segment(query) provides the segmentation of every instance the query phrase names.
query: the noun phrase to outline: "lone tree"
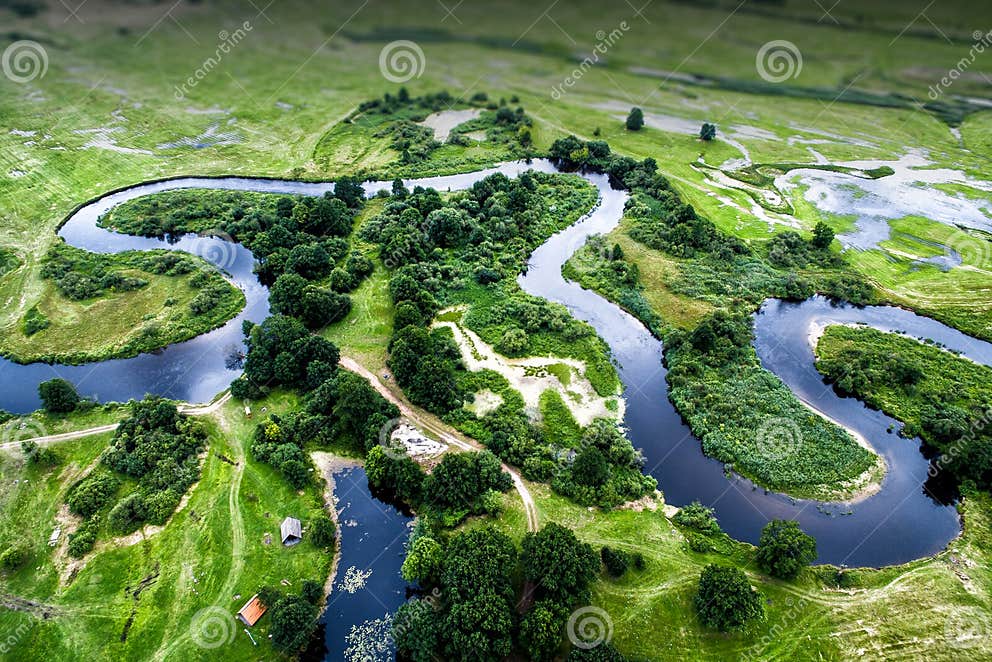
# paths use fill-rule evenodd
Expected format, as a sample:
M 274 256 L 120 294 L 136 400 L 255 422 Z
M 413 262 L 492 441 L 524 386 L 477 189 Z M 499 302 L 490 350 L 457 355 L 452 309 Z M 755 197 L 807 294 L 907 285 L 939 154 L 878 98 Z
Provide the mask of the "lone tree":
M 820 250 L 827 250 L 830 246 L 835 236 L 833 229 L 828 225 L 821 221 L 814 227 L 812 242 L 813 247 Z
M 642 110 L 637 107 L 631 108 L 631 110 L 626 120 L 626 128 L 631 131 L 639 131 L 644 125 L 644 119 Z
M 39 384 L 38 391 L 45 410 L 51 413 L 67 413 L 73 411 L 80 401 L 80 397 L 72 384 L 63 379 L 55 379 Z
M 796 521 L 773 520 L 764 527 L 759 543 L 757 554 L 757 560 L 761 568 L 773 576 L 784 579 L 792 579 L 807 565 L 816 558 L 816 542 L 814 538 L 804 533 Z
M 706 567 L 700 577 L 698 590 L 694 602 L 700 621 L 705 625 L 725 632 L 731 630 L 742 628 L 747 622 L 764 617 L 764 610 L 760 594 L 751 587 L 745 574 L 736 568 L 711 564 Z
M 700 138 L 705 141 L 712 141 L 716 136 L 716 125 L 709 123 L 704 123 L 701 128 L 700 133 Z

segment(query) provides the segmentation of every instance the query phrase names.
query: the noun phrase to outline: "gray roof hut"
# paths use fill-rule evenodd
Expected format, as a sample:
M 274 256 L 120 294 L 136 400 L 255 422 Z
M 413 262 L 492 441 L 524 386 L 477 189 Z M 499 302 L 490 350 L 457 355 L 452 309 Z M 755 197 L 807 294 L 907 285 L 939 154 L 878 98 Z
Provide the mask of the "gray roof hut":
M 300 520 L 292 517 L 286 517 L 280 525 L 282 544 L 286 546 L 292 546 L 302 541 L 302 526 Z

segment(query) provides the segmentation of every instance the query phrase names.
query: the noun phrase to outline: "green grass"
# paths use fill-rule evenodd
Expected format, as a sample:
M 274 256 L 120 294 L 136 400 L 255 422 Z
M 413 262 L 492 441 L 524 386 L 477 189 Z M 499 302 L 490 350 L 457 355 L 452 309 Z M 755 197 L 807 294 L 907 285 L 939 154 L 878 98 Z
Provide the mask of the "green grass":
M 231 402 L 207 422 L 211 432 L 201 480 L 193 487 L 187 506 L 175 514 L 162 531 L 128 546 L 99 545 L 71 579 L 64 554 L 45 545 L 67 487 L 90 466 L 109 441 L 109 434 L 57 445 L 61 466 L 45 474 L 35 467 L 23 467 L 18 459 L 4 457 L 0 537 L 6 543 L 14 539 L 25 539 L 34 551 L 29 565 L 2 580 L 5 592 L 55 606 L 59 615 L 46 621 L 33 621 L 6 659 L 152 659 L 216 659 L 216 655 L 244 659 L 271 659 L 273 654 L 265 639 L 268 622 L 265 618 L 252 631 L 261 645 L 256 649 L 238 627 L 230 626 L 232 641 L 215 650 L 200 649 L 190 638 L 191 619 L 201 609 L 214 605 L 233 613 L 263 584 L 277 584 L 285 577 L 295 588 L 304 578 L 323 580 L 329 572 L 331 557 L 306 542 L 291 549 L 278 544 L 278 524 L 286 514 L 306 519 L 320 511 L 323 499 L 316 486 L 297 494 L 272 469 L 251 460 L 246 449 L 255 423 L 244 418 L 240 405 Z M 297 405 L 295 397 L 276 395 L 254 404 L 258 410 L 284 411 Z M 13 632 L 27 617 L 15 611 L 0 613 L 0 627 Z M 136 599 L 130 590 L 147 577 L 150 583 Z M 120 639 L 128 619 L 132 620 L 125 643 Z M 263 545 L 265 532 L 273 535 L 274 545 Z M 224 462 L 219 455 L 233 459 L 237 466 Z
M 597 548 L 605 545 L 645 555 L 646 567 L 643 571 L 631 570 L 618 581 L 604 575 L 594 584 L 592 603 L 606 611 L 613 626 L 613 643 L 630 658 L 650 660 L 695 659 L 703 660 L 752 659 L 840 660 L 866 656 L 876 659 L 899 660 L 934 659 L 938 660 L 985 659 L 992 654 L 992 645 L 986 637 L 958 642 L 951 637 L 968 631 L 970 619 L 983 618 L 990 606 L 985 592 L 992 583 L 992 575 L 983 561 L 990 538 L 988 496 L 969 496 L 964 503 L 965 533 L 938 556 L 882 570 L 847 570 L 840 574 L 834 567 L 816 567 L 804 571 L 790 583 L 765 576 L 757 569 L 752 546 L 712 537 L 709 552 L 692 551 L 685 533 L 671 523 L 660 510 L 593 512 L 580 508 L 538 486 L 534 488 L 541 522 L 555 521 L 575 529 L 579 538 Z M 708 562 L 742 567 L 764 598 L 766 618 L 740 633 L 723 634 L 704 628 L 696 618 L 692 602 L 700 572 Z
M 544 433 L 545 440 L 552 445 L 560 447 L 574 447 L 580 440 L 582 433 L 582 429 L 575 420 L 559 392 L 550 388 L 541 393 L 540 400 L 541 427 Z
M 193 314 L 189 305 L 200 291 L 189 282 L 201 268 L 184 275 L 158 274 L 139 268 L 136 262 L 148 253 L 132 254 L 104 256 L 102 260 L 116 266 L 114 272 L 148 281 L 146 286 L 130 291 L 105 291 L 96 297 L 80 301 L 68 299 L 49 278 L 40 282 L 39 295 L 30 308 L 12 307 L 1 317 L 7 321 L 0 329 L 0 353 L 23 364 L 38 361 L 71 364 L 129 357 L 190 339 L 223 325 L 244 307 L 245 297 L 235 286 L 225 282 L 219 303 L 203 314 Z M 48 322 L 46 328 L 31 334 L 26 333 L 25 320 L 40 315 Z M 0 285 L 0 291 L 7 290 L 5 282 Z

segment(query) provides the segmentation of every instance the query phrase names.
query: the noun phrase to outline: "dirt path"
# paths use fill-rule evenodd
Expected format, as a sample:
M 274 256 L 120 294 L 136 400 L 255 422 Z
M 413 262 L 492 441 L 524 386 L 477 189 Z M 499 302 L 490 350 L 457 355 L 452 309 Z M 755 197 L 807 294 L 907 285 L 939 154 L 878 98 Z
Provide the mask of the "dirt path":
M 233 459 L 235 463 L 230 481 L 228 497 L 229 516 L 231 527 L 231 565 L 226 578 L 217 592 L 211 605 L 205 608 L 222 610 L 231 616 L 230 624 L 237 632 L 237 625 L 229 611 L 230 601 L 235 592 L 235 588 L 245 571 L 245 555 L 246 537 L 244 521 L 240 504 L 240 490 L 245 468 L 245 456 L 244 447 L 239 443 L 233 443 L 232 447 Z M 190 640 L 193 634 L 192 629 L 187 629 L 173 639 L 165 640 L 153 657 L 154 660 L 166 660 L 181 646 Z M 229 393 L 215 403 L 200 410 L 214 412 L 230 398 Z M 192 409 L 187 407 L 187 413 Z
M 87 429 L 59 434 L 33 438 L 20 441 L 0 444 L 0 450 L 19 449 L 22 441 L 33 441 L 40 445 L 63 442 L 114 431 L 119 427 L 119 423 L 114 423 Z M 192 416 L 206 416 L 214 413 L 231 399 L 231 392 L 226 392 L 223 396 L 212 403 L 204 405 L 180 404 L 178 408 L 180 413 Z
M 408 418 L 419 427 L 435 434 L 442 441 L 464 450 L 485 450 L 481 444 L 462 435 L 448 426 L 438 421 L 432 416 L 413 406 L 382 383 L 379 378 L 352 358 L 343 356 L 339 362 L 342 367 L 364 378 L 385 398 L 397 406 L 403 416 Z M 537 531 L 539 526 L 539 518 L 534 500 L 520 474 L 513 468 L 503 462 L 502 468 L 509 474 L 524 505 L 529 531 Z

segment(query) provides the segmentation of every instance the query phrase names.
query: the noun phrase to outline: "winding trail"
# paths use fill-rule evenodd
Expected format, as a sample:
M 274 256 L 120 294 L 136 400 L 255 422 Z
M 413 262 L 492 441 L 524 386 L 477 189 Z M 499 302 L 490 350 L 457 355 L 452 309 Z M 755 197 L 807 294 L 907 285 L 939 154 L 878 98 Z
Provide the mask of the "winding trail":
M 441 441 L 467 451 L 485 450 L 484 445 L 461 434 L 432 415 L 409 403 L 406 398 L 389 388 L 374 374 L 352 358 L 343 356 L 339 362 L 342 367 L 364 378 L 385 398 L 398 407 L 402 415 L 412 421 L 415 425 L 436 435 Z M 501 463 L 501 468 L 510 475 L 516 490 L 520 496 L 525 510 L 529 532 L 537 532 L 539 525 L 539 519 L 534 499 L 519 472 L 505 463 Z
M 425 411 L 412 405 L 406 398 L 390 389 L 373 373 L 351 357 L 341 357 L 340 366 L 366 379 L 375 390 L 400 409 L 401 413 L 419 427 L 437 435 L 441 441 L 464 450 L 480 451 L 486 449 L 482 444 L 463 435 Z M 78 439 L 114 431 L 119 427 L 119 422 L 82 430 L 0 444 L 0 450 L 19 450 L 22 441 L 31 441 L 43 445 Z M 503 462 L 501 468 L 509 474 L 524 506 L 529 531 L 538 531 L 539 519 L 535 502 L 522 477 L 517 470 Z M 207 416 L 216 412 L 232 398 L 228 390 L 219 398 L 210 404 L 180 404 L 179 412 L 191 416 Z M 232 490 L 231 502 L 232 520 L 234 525 L 234 514 L 237 510 L 235 501 L 236 495 Z M 243 467 L 243 450 L 239 448 L 239 466 Z M 231 485 L 240 484 L 240 470 Z M 243 546 L 243 526 L 241 533 Z

